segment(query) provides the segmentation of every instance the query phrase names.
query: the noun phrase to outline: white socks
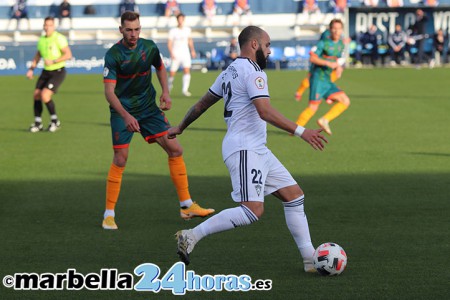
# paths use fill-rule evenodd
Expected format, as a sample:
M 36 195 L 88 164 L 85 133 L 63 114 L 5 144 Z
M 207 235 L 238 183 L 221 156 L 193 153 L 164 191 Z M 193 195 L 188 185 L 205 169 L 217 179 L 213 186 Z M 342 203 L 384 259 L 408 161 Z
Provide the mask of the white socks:
M 114 210 L 110 210 L 106 209 L 104 213 L 104 218 L 105 218 L 109 216 L 115 217 L 115 212 Z
M 188 92 L 190 84 L 191 76 L 190 74 L 184 74 L 182 78 L 182 92 L 184 93 Z
M 304 211 L 304 194 L 302 196 L 292 201 L 288 202 L 283 202 L 285 214 L 286 223 L 294 239 L 301 254 L 304 259 L 311 259 L 315 250 L 311 242 L 311 240 L 308 223 L 306 215 Z
M 171 75 L 168 79 L 168 84 L 169 92 L 171 91 L 173 87 L 174 77 L 171 77 Z
M 197 226 L 192 231 L 196 240 L 198 241 L 207 236 L 216 233 L 232 229 L 238 227 L 248 225 L 258 220 L 258 219 L 250 209 L 245 206 L 241 205 L 241 206 L 224 210 L 217 214 L 211 217 Z
M 190 199 L 186 200 L 180 202 L 180 207 L 185 207 L 189 208 L 193 203 L 194 202 Z

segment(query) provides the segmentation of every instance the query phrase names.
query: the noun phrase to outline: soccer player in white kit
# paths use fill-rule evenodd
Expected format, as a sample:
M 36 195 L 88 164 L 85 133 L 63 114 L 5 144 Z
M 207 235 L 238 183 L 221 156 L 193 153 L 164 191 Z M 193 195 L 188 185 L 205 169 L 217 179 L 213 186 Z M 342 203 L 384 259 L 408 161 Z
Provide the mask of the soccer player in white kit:
M 191 37 L 191 28 L 184 25 L 185 17 L 184 13 L 177 16 L 178 27 L 173 28 L 169 31 L 168 48 L 171 58 L 171 63 L 169 77 L 169 90 L 172 90 L 175 75 L 181 65 L 183 67 L 182 90 L 183 95 L 188 97 L 191 96 L 189 89 L 191 77 L 190 73 L 191 65 L 191 55 L 194 59 L 196 56 L 193 40 Z
M 314 272 L 312 257 L 315 249 L 312 244 L 307 220 L 304 209 L 304 195 L 302 190 L 287 170 L 266 146 L 267 131 L 266 122 L 295 135 L 301 138 L 317 150 L 323 150 L 326 139 L 320 133 L 323 129 L 306 129 L 289 120 L 271 106 L 266 74 L 263 70 L 270 52 L 270 37 L 265 31 L 255 26 L 247 26 L 238 37 L 242 54 L 225 70 L 218 77 L 207 93 L 191 108 L 178 126 L 169 129 L 169 138 L 180 134 L 194 121 L 210 107 L 222 98 L 224 99 L 224 116 L 227 127 L 227 132 L 223 140 L 222 149 L 223 158 L 230 173 L 233 189 L 231 197 L 239 206 L 224 210 L 192 229 L 177 231 L 178 253 L 182 261 L 188 265 L 190 261 L 189 254 L 201 239 L 209 235 L 256 222 L 262 216 L 264 209 L 264 196 L 271 194 L 283 201 L 286 222 L 303 259 L 305 272 Z

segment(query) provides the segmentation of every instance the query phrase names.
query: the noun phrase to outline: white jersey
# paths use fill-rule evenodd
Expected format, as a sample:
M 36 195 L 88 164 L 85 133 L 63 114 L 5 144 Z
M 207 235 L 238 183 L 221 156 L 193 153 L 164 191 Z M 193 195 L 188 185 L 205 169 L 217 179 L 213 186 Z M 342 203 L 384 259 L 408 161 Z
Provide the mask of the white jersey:
M 224 161 L 232 154 L 241 150 L 249 150 L 261 154 L 267 153 L 270 150 L 266 147 L 267 133 L 267 125 L 265 121 L 260 118 L 253 101 L 260 98 L 269 98 L 267 79 L 266 73 L 253 61 L 247 58 L 238 57 L 232 64 L 218 76 L 214 84 L 210 87 L 209 91 L 213 94 L 218 97 L 224 98 L 224 118 L 227 125 L 227 132 L 224 138 L 222 146 L 222 152 Z
M 183 28 L 175 27 L 177 28 L 172 28 L 169 33 L 169 40 L 171 40 L 173 44 L 172 45 L 172 51 L 174 55 L 185 55 L 185 54 L 189 55 L 189 40 L 191 36 L 191 28 L 187 27 L 181 27 Z

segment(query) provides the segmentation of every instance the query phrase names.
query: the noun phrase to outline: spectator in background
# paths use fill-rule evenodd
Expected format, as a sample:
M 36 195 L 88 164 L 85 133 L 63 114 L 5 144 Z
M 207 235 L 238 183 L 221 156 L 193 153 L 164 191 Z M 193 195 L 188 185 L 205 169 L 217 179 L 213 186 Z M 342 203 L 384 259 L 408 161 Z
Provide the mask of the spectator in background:
M 362 2 L 364 6 L 369 7 L 378 7 L 379 0 L 362 0 L 364 1 L 360 1 Z
M 370 58 L 372 66 L 373 64 L 375 67 L 378 59 L 378 43 L 377 28 L 373 23 L 369 28 L 367 32 L 363 33 L 359 40 L 360 46 L 361 51 L 357 51 L 356 56 L 356 60 L 359 62 L 363 61 L 362 60 L 362 55 L 364 54 L 368 54 Z
M 348 7 L 348 0 L 330 0 L 330 4 L 333 9 L 333 13 L 337 14 L 340 13 L 344 13 L 346 8 Z
M 10 26 L 10 24 L 13 19 L 17 20 L 16 21 L 16 30 L 19 29 L 19 24 L 21 19 L 26 19 L 28 24 L 28 29 L 32 28 L 31 27 L 30 22 L 28 16 L 28 10 L 26 0 L 16 0 L 14 5 L 11 8 L 11 18 L 8 24 L 8 29 Z
M 434 34 L 433 38 L 433 42 L 432 55 L 430 62 L 430 67 L 432 68 L 437 64 L 438 66 L 442 64 L 446 64 L 447 62 L 448 48 L 449 39 L 448 32 L 444 33 L 445 32 L 441 29 L 440 29 Z
M 119 16 L 120 16 L 126 11 L 131 11 L 137 13 L 139 13 L 139 8 L 135 1 L 136 0 L 122 0 L 122 1 L 119 6 Z
M 395 66 L 396 64 L 400 64 L 404 62 L 405 56 L 405 54 L 404 56 L 406 46 L 407 36 L 406 32 L 402 30 L 402 26 L 398 24 L 395 27 L 395 32 L 388 37 L 388 42 L 390 49 L 390 54 L 391 62 L 390 60 L 391 65 Z
M 243 15 L 246 15 L 250 17 L 252 14 L 248 0 L 235 0 L 233 7 L 233 11 L 232 15 L 234 20 L 234 25 L 238 25 L 240 17 Z
M 178 2 L 175 0 L 167 0 L 165 7 L 165 17 L 169 18 L 169 17 L 173 16 L 177 17 L 181 12 Z
M 304 0 L 303 3 L 303 13 L 309 15 L 317 13 L 320 13 L 320 10 L 318 5 L 317 0 Z
M 416 12 L 416 20 L 414 24 L 410 27 L 411 33 L 411 37 L 415 40 L 417 49 L 418 49 L 416 64 L 419 65 L 425 61 L 426 60 L 424 50 L 424 46 L 425 38 L 428 37 L 426 33 L 426 24 L 428 20 L 428 18 L 425 14 L 422 9 L 417 9 Z
M 59 8 L 59 26 L 61 27 L 64 19 L 68 19 L 69 21 L 69 28 L 72 28 L 71 6 L 71 5 L 68 0 L 63 0 L 60 5 Z
M 230 42 L 230 44 L 226 47 L 224 52 L 226 57 L 225 60 L 225 68 L 235 60 L 240 54 L 240 48 L 237 39 L 233 37 Z
M 208 23 L 209 24 L 211 24 L 213 19 L 217 12 L 217 5 L 215 0 L 203 0 L 202 3 L 202 10 L 205 16 Z
M 435 7 L 439 5 L 439 1 L 435 0 L 424 0 L 423 3 L 424 6 L 431 7 Z
M 403 7 L 404 5 L 404 4 L 403 0 L 386 0 L 387 6 L 390 7 Z

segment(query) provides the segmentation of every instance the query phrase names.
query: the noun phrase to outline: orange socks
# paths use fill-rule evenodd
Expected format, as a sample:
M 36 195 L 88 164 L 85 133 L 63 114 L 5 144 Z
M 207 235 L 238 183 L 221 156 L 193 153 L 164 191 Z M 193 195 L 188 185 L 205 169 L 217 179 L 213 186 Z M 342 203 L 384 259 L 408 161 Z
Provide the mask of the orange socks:
M 305 90 L 309 88 L 310 84 L 309 79 L 308 77 L 305 77 L 302 81 L 300 85 L 297 90 L 298 95 L 299 94 L 303 94 Z
M 182 156 L 177 157 L 169 157 L 168 162 L 170 171 L 170 175 L 175 186 L 180 202 L 191 199 L 188 187 L 188 182 L 187 173 L 184 161 Z
M 308 106 L 299 116 L 296 122 L 296 124 L 304 127 L 315 113 L 315 111 Z
M 345 111 L 348 107 L 348 106 L 340 102 L 335 103 L 333 106 L 323 117 L 329 121 L 330 122 L 336 118 Z
M 115 206 L 117 202 L 120 191 L 123 171 L 124 171 L 125 167 L 119 167 L 114 164 L 111 164 L 107 179 L 106 194 L 106 209 L 109 210 L 114 210 Z

